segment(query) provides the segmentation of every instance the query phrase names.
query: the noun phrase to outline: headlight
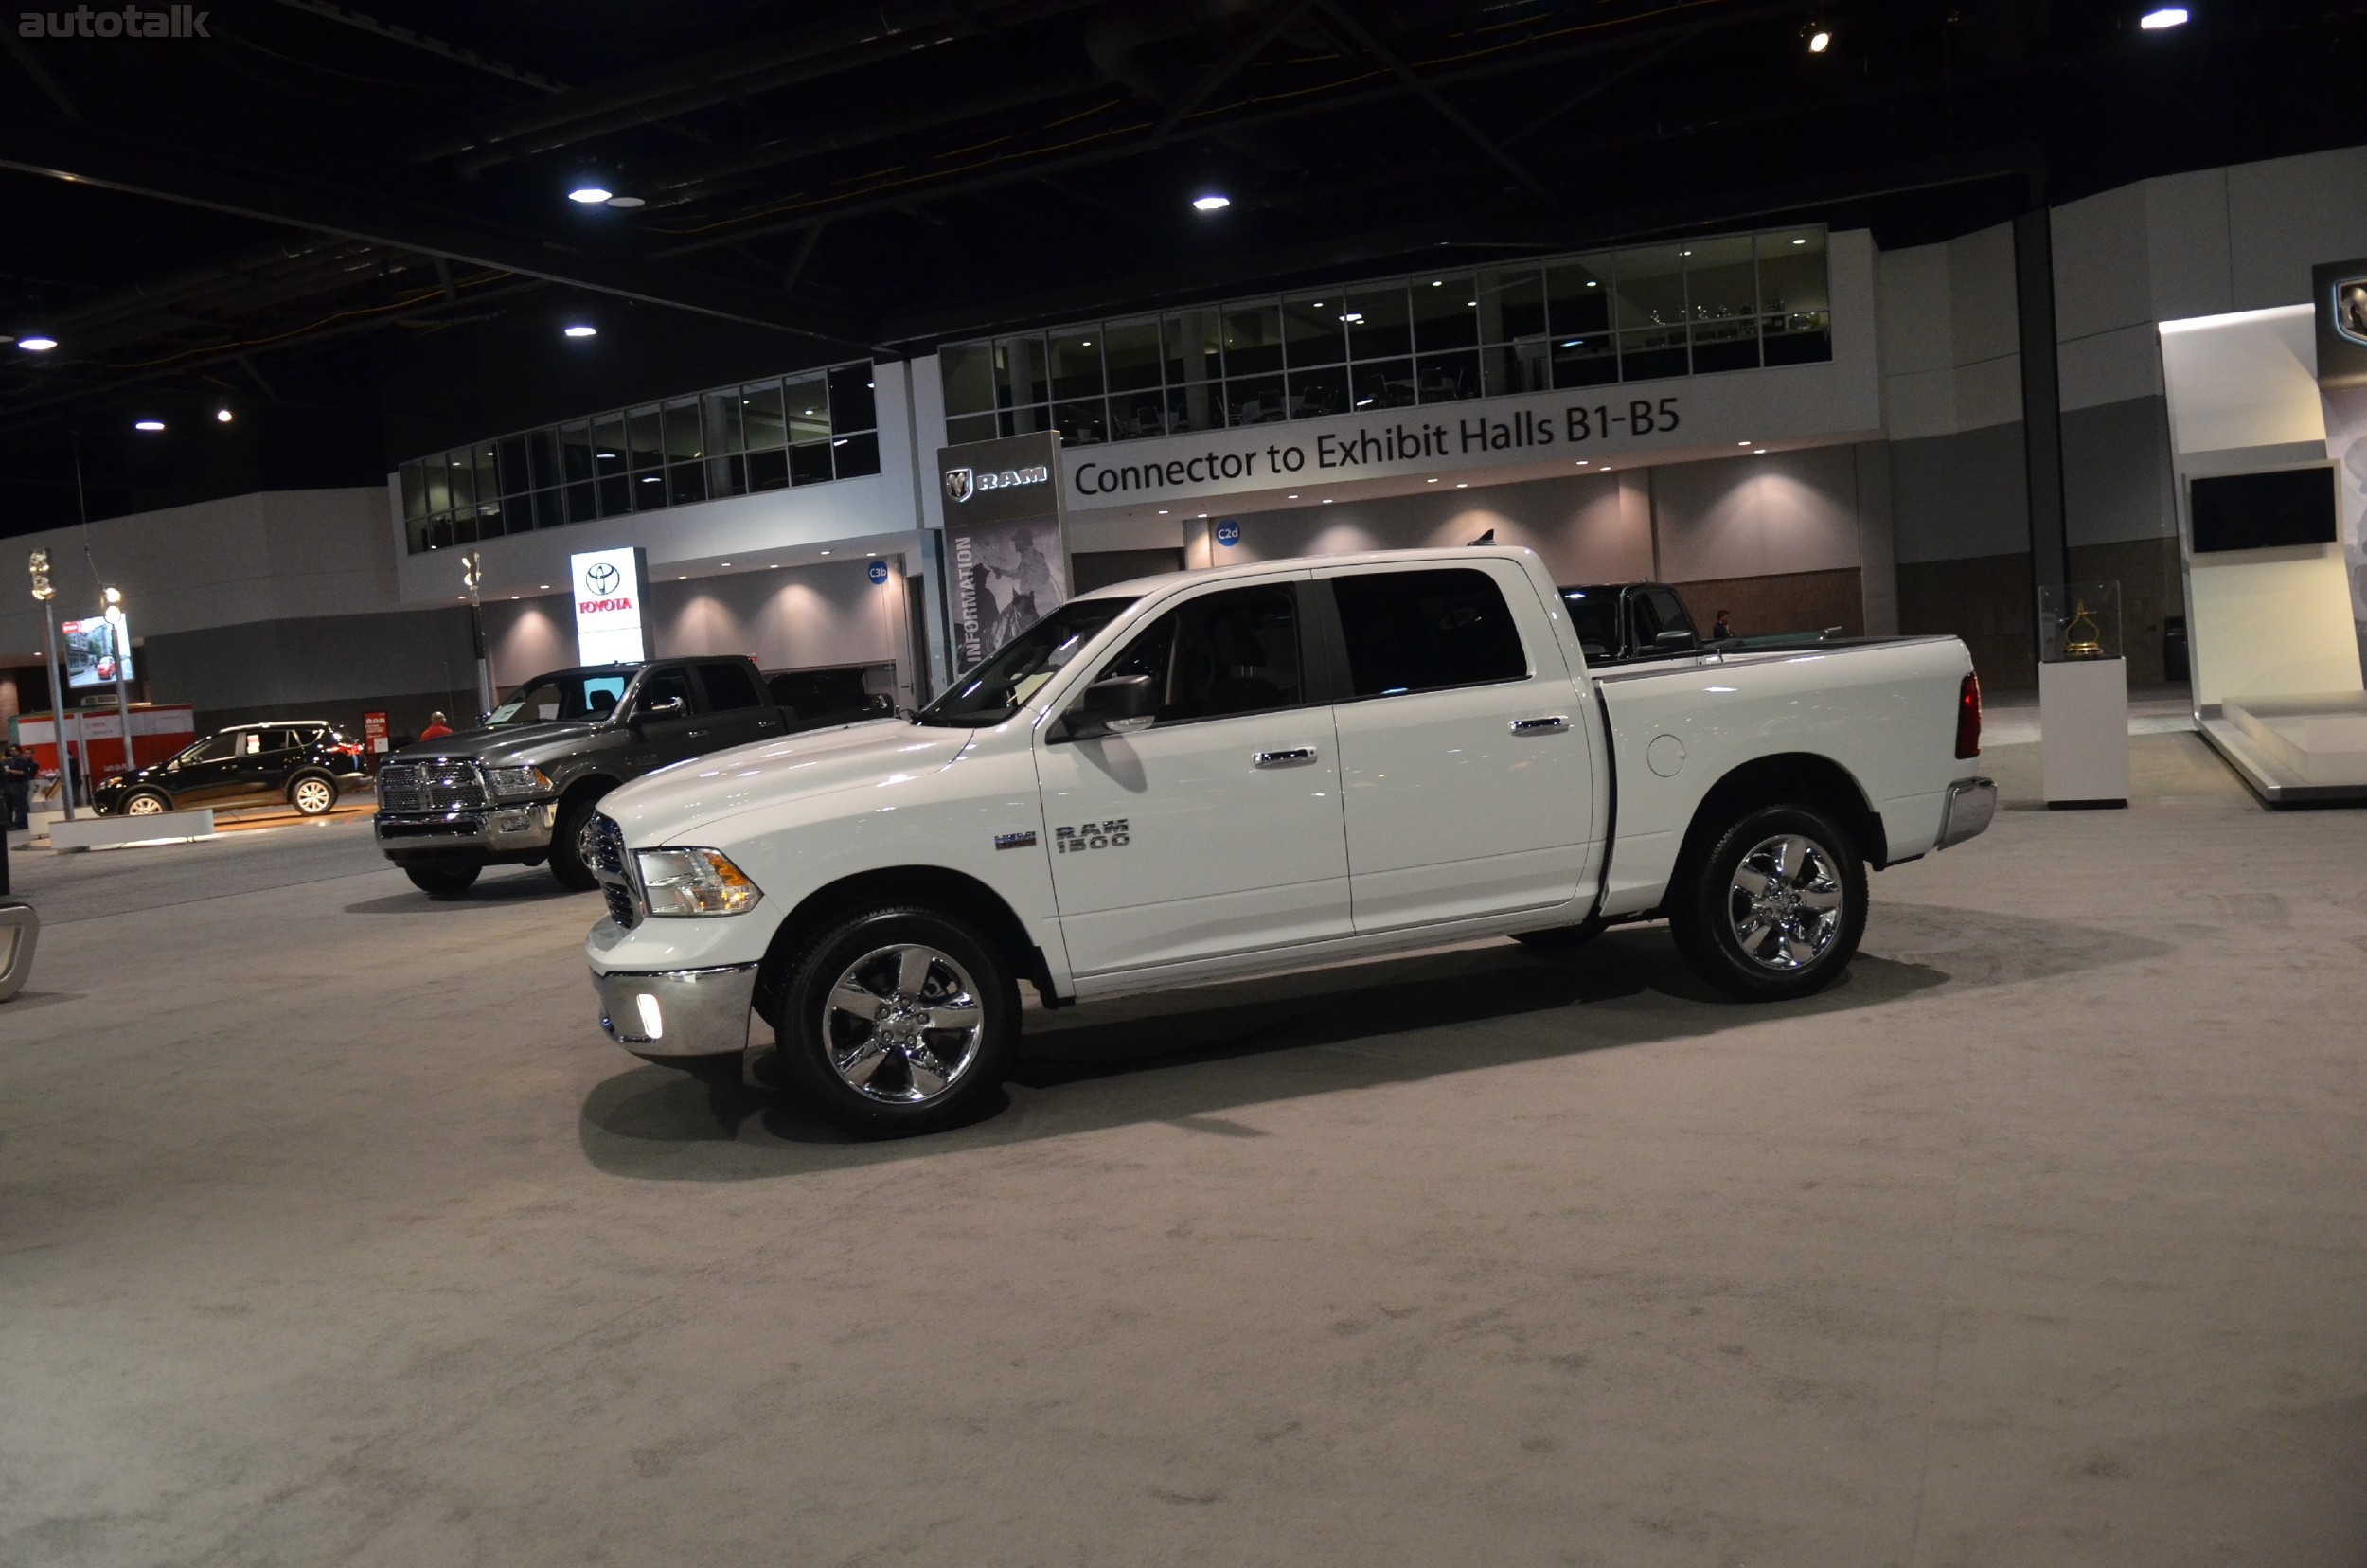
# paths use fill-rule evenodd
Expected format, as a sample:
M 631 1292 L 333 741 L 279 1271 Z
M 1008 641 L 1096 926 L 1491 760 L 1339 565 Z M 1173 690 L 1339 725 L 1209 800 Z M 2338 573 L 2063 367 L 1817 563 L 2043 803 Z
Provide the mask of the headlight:
M 711 848 L 639 850 L 636 859 L 650 913 L 654 917 L 692 917 L 734 915 L 754 908 L 762 897 L 760 889 L 721 852 Z
M 552 781 L 540 768 L 531 766 L 502 766 L 486 768 L 484 774 L 489 788 L 494 796 L 504 798 L 518 798 L 547 793 L 552 787 Z

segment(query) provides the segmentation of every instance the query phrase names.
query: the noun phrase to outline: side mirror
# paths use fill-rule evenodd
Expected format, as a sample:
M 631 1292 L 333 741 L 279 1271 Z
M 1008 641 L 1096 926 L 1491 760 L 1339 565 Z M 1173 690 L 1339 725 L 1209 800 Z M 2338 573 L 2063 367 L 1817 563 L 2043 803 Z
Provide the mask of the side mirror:
M 636 724 L 648 721 L 681 717 L 685 711 L 685 700 L 679 696 L 668 696 L 635 704 L 632 721 Z
M 1077 739 L 1134 732 L 1148 727 L 1155 719 L 1158 704 L 1153 679 L 1146 674 L 1104 678 L 1087 686 L 1078 704 L 1070 710 L 1066 722 L 1067 735 Z
M 1682 629 L 1671 629 L 1658 633 L 1654 639 L 1654 647 L 1665 650 L 1682 650 L 1695 647 L 1698 640 L 1694 632 Z

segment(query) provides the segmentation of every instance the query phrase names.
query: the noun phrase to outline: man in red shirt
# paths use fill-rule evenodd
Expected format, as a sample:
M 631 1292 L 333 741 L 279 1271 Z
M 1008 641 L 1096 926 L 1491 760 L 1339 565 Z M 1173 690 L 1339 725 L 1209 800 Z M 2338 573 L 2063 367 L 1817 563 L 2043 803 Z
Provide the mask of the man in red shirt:
M 450 736 L 454 732 L 447 722 L 445 714 L 439 710 L 432 713 L 428 723 L 421 731 L 418 739 L 423 741 Z

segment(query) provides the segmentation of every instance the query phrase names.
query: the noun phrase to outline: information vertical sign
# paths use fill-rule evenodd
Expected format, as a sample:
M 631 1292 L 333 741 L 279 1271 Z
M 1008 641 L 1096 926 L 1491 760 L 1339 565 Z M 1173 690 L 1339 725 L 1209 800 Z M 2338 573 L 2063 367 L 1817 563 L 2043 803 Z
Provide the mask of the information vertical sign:
M 950 446 L 938 451 L 953 664 L 957 675 L 974 667 L 1066 600 L 1072 585 L 1058 431 Z

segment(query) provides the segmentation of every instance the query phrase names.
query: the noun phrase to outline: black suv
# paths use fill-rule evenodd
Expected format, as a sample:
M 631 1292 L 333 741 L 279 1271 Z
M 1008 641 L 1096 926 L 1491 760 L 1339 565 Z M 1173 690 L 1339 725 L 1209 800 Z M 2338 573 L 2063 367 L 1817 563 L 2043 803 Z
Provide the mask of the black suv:
M 589 891 L 596 882 L 587 859 L 596 800 L 621 783 L 687 757 L 778 737 L 787 731 L 788 718 L 767 688 L 753 660 L 740 655 L 576 668 L 536 677 L 521 686 L 474 730 L 418 742 L 389 757 L 380 769 L 376 837 L 381 848 L 425 893 L 449 897 L 466 890 L 488 864 L 544 863 L 565 886 Z
M 105 778 L 93 791 L 93 806 L 102 815 L 147 815 L 193 807 L 253 806 L 278 799 L 308 817 L 325 815 L 334 808 L 342 793 L 368 785 L 362 747 L 321 721 L 285 721 L 231 727 L 202 739 L 166 761 Z

